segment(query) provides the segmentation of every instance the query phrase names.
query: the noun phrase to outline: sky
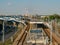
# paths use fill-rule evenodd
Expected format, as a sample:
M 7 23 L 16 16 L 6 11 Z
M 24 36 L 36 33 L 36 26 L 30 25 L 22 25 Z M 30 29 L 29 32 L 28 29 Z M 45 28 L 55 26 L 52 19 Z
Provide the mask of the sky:
M 38 14 L 42 15 L 55 14 L 60 14 L 60 0 L 0 0 L 0 14 L 10 15 L 23 14 L 27 13 L 30 14 Z

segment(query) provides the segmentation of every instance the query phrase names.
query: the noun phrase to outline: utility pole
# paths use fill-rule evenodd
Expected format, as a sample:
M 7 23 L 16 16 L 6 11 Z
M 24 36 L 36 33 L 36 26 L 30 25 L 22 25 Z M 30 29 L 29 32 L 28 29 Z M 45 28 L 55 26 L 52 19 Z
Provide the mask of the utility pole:
M 50 45 L 52 45 L 52 22 L 51 20 L 51 24 L 50 29 L 51 27 L 50 32 Z
M 35 44 L 36 45 L 36 36 L 34 36 Z
M 3 44 L 4 45 L 4 19 L 3 21 L 3 31 L 2 29 L 3 34 L 2 38 Z

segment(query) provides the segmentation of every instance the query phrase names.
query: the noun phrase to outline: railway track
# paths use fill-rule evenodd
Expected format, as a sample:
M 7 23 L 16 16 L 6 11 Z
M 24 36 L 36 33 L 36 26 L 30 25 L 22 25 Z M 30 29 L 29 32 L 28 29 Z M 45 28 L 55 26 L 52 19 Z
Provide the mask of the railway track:
M 55 45 L 60 45 L 60 39 L 53 31 L 52 33 L 52 44 Z M 45 32 L 48 36 L 50 39 L 50 29 L 44 29 Z
M 30 27 L 29 26 L 28 24 L 26 27 L 25 25 L 25 27 L 22 31 L 18 36 L 14 42 L 13 45 L 23 45 L 24 42 L 27 35 L 27 31 L 28 32 Z
M 13 45 L 23 45 L 27 35 L 28 30 L 29 32 L 30 27 L 29 23 L 22 31 L 21 33 L 14 42 Z M 57 36 L 55 33 L 52 33 L 52 37 L 53 41 L 52 40 L 53 45 L 57 45 L 55 44 L 60 45 L 60 38 L 58 37 Z M 48 28 L 43 28 L 44 32 L 46 33 L 49 38 L 50 38 L 50 29 Z

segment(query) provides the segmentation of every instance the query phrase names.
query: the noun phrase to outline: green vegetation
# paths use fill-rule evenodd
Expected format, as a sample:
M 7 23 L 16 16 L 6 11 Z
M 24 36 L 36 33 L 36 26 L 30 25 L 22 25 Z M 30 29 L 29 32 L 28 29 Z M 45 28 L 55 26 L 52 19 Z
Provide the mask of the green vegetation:
M 45 16 L 43 20 L 46 21 L 56 20 L 58 23 L 60 20 L 60 15 L 56 14 L 52 14 L 54 15 Z
M 54 19 L 60 19 L 60 16 L 57 14 L 52 14 L 54 15 L 50 15 L 49 18 L 49 19 L 53 20 Z
M 7 45 L 12 44 L 11 40 L 10 39 L 6 40 L 3 44 L 3 42 L 0 42 L 0 45 Z

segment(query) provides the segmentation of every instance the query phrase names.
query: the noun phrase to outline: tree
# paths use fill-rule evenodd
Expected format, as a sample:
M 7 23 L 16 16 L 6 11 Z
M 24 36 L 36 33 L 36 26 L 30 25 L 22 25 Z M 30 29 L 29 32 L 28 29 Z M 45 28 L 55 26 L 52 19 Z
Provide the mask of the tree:
M 58 14 L 54 14 L 49 16 L 50 21 L 53 20 L 57 21 L 58 22 L 60 18 L 60 16 Z

